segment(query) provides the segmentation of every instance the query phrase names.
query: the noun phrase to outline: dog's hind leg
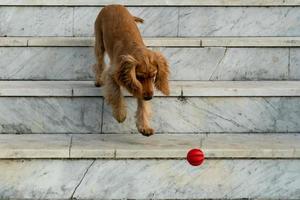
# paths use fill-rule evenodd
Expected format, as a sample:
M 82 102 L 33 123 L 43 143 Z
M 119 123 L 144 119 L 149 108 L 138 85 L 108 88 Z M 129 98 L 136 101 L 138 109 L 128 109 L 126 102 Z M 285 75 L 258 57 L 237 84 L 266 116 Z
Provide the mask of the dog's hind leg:
M 149 136 L 154 134 L 154 129 L 150 127 L 150 125 L 149 121 L 151 116 L 151 112 L 150 103 L 139 98 L 137 100 L 138 108 L 137 106 L 136 119 L 136 125 L 138 130 L 141 134 L 145 136 Z
M 95 50 L 96 63 L 93 67 L 93 70 L 95 74 L 95 86 L 99 87 L 103 85 L 104 82 L 103 81 L 101 78 L 102 72 L 103 72 L 105 67 L 104 56 L 105 49 L 104 47 L 102 35 L 101 30 L 94 29 L 96 30 L 95 33 L 96 37 L 95 38 L 95 45 L 94 52 Z
M 112 109 L 113 117 L 120 123 L 124 122 L 126 118 L 127 112 L 127 108 L 125 100 L 122 94 L 121 88 L 115 81 L 110 73 L 110 70 L 105 70 L 105 77 L 105 99 L 108 104 L 111 105 Z

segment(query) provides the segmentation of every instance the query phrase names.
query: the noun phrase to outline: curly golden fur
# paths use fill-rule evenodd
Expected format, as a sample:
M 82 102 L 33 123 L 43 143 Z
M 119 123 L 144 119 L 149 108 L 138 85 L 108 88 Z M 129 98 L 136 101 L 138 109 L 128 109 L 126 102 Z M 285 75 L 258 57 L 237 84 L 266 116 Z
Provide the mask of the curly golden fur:
M 125 87 L 137 100 L 136 125 L 139 132 L 146 136 L 152 135 L 154 131 L 150 126 L 149 121 L 151 113 L 148 100 L 152 99 L 155 87 L 165 95 L 169 95 L 169 86 L 168 82 L 169 68 L 167 61 L 161 53 L 152 51 L 146 48 L 136 23 L 143 23 L 143 19 L 131 15 L 127 9 L 121 5 L 110 5 L 103 8 L 99 14 L 95 22 L 95 53 L 97 61 L 94 67 L 96 78 L 95 86 L 100 86 L 105 85 L 105 98 L 107 102 L 112 108 L 114 118 L 120 123 L 126 119 L 126 104 L 120 88 Z M 110 66 L 106 68 L 104 61 L 104 53 L 106 52 L 110 59 Z

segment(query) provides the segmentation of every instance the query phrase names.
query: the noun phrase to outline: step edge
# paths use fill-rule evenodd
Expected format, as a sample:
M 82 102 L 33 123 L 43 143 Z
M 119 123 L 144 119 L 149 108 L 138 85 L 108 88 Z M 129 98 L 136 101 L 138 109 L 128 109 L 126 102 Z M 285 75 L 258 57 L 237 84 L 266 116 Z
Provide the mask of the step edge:
M 80 0 L 68 1 L 70 0 L 56 1 L 34 0 L 29 1 L 19 0 L 15 1 L 7 0 L 1 0 L 0 5 L 7 6 L 104 6 L 108 4 L 122 4 L 128 6 L 296 6 L 300 5 L 300 3 L 294 0 L 284 0 L 286 1 L 278 0 L 272 0 L 274 1 L 266 0 L 257 1 L 249 0 L 240 1 L 232 0 L 203 0 L 199 1 L 191 0 L 176 0 L 160 1 L 156 0 L 152 1 L 148 0 L 141 1 L 133 0 L 114 0 L 109 2 L 105 1 L 88 0 L 84 1 Z
M 201 148 L 205 154 L 207 159 L 300 159 L 300 134 L 287 134 L 289 133 L 275 134 L 270 133 L 266 134 L 173 134 L 161 134 L 146 138 L 138 134 L 88 134 L 90 135 L 80 134 L 72 135 L 72 144 L 65 140 L 63 146 L 61 140 L 59 143 L 55 137 L 60 134 L 35 134 L 13 135 L 0 135 L 0 140 L 5 141 L 7 144 L 0 144 L 0 160 L 3 159 L 185 159 L 188 151 L 193 148 Z M 214 147 L 220 138 L 225 138 L 222 145 L 218 147 Z M 36 149 L 28 147 L 24 141 L 31 145 L 37 145 Z M 177 145 L 177 147 L 170 146 L 170 142 L 165 141 L 172 139 L 172 145 Z M 153 143 L 157 144 L 159 139 L 159 146 L 153 147 Z M 46 143 L 40 142 L 47 137 Z M 272 145 L 266 143 L 266 141 L 273 142 Z M 13 147 L 7 147 L 10 142 Z M 234 142 L 228 141 L 230 137 Z M 123 143 L 127 140 L 129 145 Z M 234 147 L 228 148 L 232 143 Z M 19 147 L 15 147 L 20 141 Z
M 300 96 L 300 81 L 170 81 L 170 85 L 171 91 L 169 97 L 225 97 L 270 97 L 293 96 Z M 99 88 L 95 87 L 93 81 L 0 81 L 0 97 L 103 97 L 103 88 Z M 130 97 L 131 95 L 123 88 L 124 96 Z M 164 95 L 158 91 L 155 92 L 155 96 L 160 97 Z
M 150 47 L 216 47 L 300 47 L 300 37 L 190 37 L 186 38 L 182 37 L 145 37 L 144 40 L 145 44 Z M 94 43 L 94 37 L 0 37 L 0 47 L 92 47 Z

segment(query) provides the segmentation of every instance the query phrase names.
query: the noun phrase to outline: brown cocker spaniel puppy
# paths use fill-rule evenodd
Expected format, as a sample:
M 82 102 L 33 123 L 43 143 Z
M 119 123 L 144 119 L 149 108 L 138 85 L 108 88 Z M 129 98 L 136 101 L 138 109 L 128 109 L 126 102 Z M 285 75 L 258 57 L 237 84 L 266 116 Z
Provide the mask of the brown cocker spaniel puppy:
M 114 118 L 120 123 L 124 121 L 127 113 L 125 101 L 121 91 L 121 86 L 127 89 L 137 100 L 136 125 L 139 132 L 146 136 L 152 135 L 155 131 L 149 126 L 149 121 L 151 113 L 148 100 L 152 99 L 155 87 L 165 95 L 169 95 L 169 85 L 168 83 L 169 69 L 168 63 L 162 54 L 147 49 L 144 43 L 136 23 L 138 22 L 142 23 L 143 19 L 132 16 L 124 6 L 120 5 L 110 5 L 103 8 L 96 18 L 95 25 L 95 52 L 97 60 L 97 64 L 93 67 L 96 75 L 96 79 L 95 86 L 100 86 L 105 85 L 105 98 L 108 104 L 112 106 L 113 114 Z M 110 66 L 106 68 L 104 61 L 104 53 L 106 52 L 110 59 Z

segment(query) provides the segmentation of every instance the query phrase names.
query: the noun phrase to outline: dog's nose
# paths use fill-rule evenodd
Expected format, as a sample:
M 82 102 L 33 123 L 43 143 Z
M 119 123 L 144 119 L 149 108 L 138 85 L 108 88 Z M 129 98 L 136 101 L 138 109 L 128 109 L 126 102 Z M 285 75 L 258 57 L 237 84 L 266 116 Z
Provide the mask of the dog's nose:
M 152 96 L 145 96 L 144 99 L 145 100 L 147 101 L 152 99 Z

